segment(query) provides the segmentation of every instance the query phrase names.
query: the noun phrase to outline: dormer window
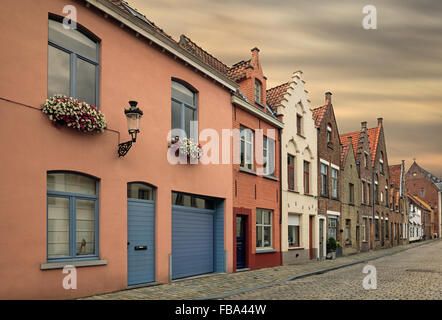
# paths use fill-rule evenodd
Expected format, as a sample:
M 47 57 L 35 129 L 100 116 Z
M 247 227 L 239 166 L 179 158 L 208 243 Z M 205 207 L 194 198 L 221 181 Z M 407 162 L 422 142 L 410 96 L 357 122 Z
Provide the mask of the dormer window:
M 259 104 L 262 104 L 261 99 L 261 91 L 262 93 L 261 83 L 257 80 L 255 80 L 255 102 Z

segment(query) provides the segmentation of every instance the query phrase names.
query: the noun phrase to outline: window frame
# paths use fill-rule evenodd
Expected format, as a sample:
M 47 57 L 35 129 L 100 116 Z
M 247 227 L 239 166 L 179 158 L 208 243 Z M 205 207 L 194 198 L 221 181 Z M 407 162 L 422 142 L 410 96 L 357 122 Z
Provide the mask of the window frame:
M 95 177 L 79 172 L 65 171 L 48 171 L 46 175 L 46 180 L 49 174 L 58 173 L 64 173 L 84 176 L 89 178 L 95 180 L 95 186 L 96 194 L 92 195 L 59 191 L 47 190 L 47 184 L 46 187 L 46 253 L 47 262 L 73 261 L 88 260 L 94 260 L 99 258 L 99 180 Z M 48 241 L 49 237 L 49 203 L 48 201 L 49 197 L 58 198 L 65 198 L 69 199 L 69 256 L 48 257 L 49 249 L 49 245 Z M 75 213 L 77 199 L 82 200 L 95 200 L 94 215 L 94 254 L 80 255 L 76 255 L 76 211 Z
M 263 161 L 264 159 L 263 167 L 264 175 L 266 176 L 275 177 L 276 165 L 276 141 L 273 139 L 266 137 L 268 136 L 263 136 Z M 269 173 L 269 171 L 270 167 L 269 167 L 271 156 L 273 159 L 273 172 Z M 273 144 L 273 152 L 270 156 L 270 146 L 272 142 Z M 266 156 L 264 156 L 264 149 L 266 152 Z
M 336 169 L 332 167 L 331 170 L 331 187 L 332 191 L 331 194 L 332 199 L 336 199 L 335 200 L 339 199 L 339 170 Z M 334 171 L 336 173 L 336 177 L 333 176 Z M 334 191 L 337 194 L 335 195 L 334 196 Z
M 303 173 L 304 190 L 304 194 L 310 194 L 310 162 L 304 160 L 303 165 L 304 175 Z M 307 164 L 307 169 L 309 170 L 306 170 L 306 166 Z M 307 180 L 307 185 L 306 183 Z
M 287 238 L 288 243 L 288 247 L 291 248 L 299 248 L 300 246 L 300 227 L 299 225 L 295 225 L 289 224 L 287 225 L 288 231 L 288 240 Z M 294 228 L 295 232 L 294 230 L 296 236 L 295 243 L 297 243 L 298 244 L 292 245 L 291 245 L 289 240 L 290 236 L 290 229 L 291 227 Z
M 327 197 L 329 196 L 328 179 L 329 172 L 328 167 L 326 164 L 321 163 L 320 165 L 321 183 L 321 196 Z M 325 168 L 325 173 L 323 173 L 322 168 Z
M 294 191 L 295 191 L 295 156 L 291 155 L 292 154 L 287 154 L 287 173 L 288 189 Z M 293 179 L 290 179 L 290 172 L 291 168 L 293 171 Z M 291 166 L 289 163 L 289 159 L 290 157 L 293 161 L 293 163 Z M 291 183 L 292 181 L 292 185 Z
M 296 117 L 296 121 L 297 133 L 299 136 L 303 136 L 303 128 L 302 123 L 303 117 L 299 114 L 297 112 Z
M 263 245 L 259 247 L 257 246 L 258 236 L 258 232 L 256 232 L 256 237 L 255 246 L 257 251 L 273 249 L 273 210 L 267 209 L 257 208 L 256 211 L 256 215 L 261 214 L 261 222 L 262 223 L 258 224 L 258 220 L 256 218 L 255 225 L 257 229 L 258 227 L 262 228 L 262 230 L 261 235 L 262 233 L 262 243 Z M 264 233 L 265 227 L 270 227 L 270 246 L 264 246 Z M 262 215 L 267 211 L 270 215 L 270 224 L 265 224 Z
M 255 99 L 255 103 L 262 104 L 262 86 L 261 82 L 257 79 L 255 79 L 255 86 L 254 91 Z
M 100 52 L 101 40 L 84 27 L 77 23 L 77 28 L 76 30 L 96 43 L 96 60 L 91 57 L 88 57 L 80 53 L 76 52 L 54 41 L 49 39 L 49 20 L 56 21 L 54 22 L 62 23 L 64 17 L 61 17 L 56 15 L 50 14 L 48 18 L 48 34 L 47 39 L 48 39 L 47 62 L 47 70 L 49 67 L 49 46 L 69 54 L 70 58 L 69 73 L 69 96 L 76 98 L 77 96 L 77 60 L 80 59 L 94 65 L 95 67 L 95 77 L 96 81 L 95 86 L 95 104 L 90 104 L 96 106 L 99 110 L 100 102 Z M 49 87 L 49 76 L 47 71 L 47 78 L 46 81 L 48 91 Z M 47 91 L 46 95 L 49 98 Z
M 353 183 L 349 183 L 349 204 L 355 204 L 355 202 L 354 185 Z
M 196 121 L 198 124 L 198 99 L 199 101 L 198 91 L 192 86 L 186 82 L 182 80 L 176 78 L 172 78 L 170 83 L 171 87 L 170 86 L 171 98 L 171 130 L 175 129 L 179 129 L 185 132 L 187 137 L 192 139 L 196 142 L 198 142 L 198 127 L 197 132 L 193 133 L 197 136 L 192 136 L 190 131 L 188 137 L 185 128 L 186 127 L 185 112 L 186 108 L 193 110 L 195 117 L 192 121 Z M 195 104 L 194 106 L 177 98 L 172 96 L 173 85 L 173 81 L 183 86 L 193 93 L 193 99 Z M 180 105 L 180 111 L 181 115 L 180 124 L 181 128 L 173 128 L 172 125 L 173 120 L 172 111 L 172 102 L 174 101 Z M 189 131 L 191 127 L 189 123 Z
M 250 171 L 254 171 L 255 166 L 254 159 L 254 144 L 255 132 L 251 129 L 241 125 L 240 128 L 240 168 Z M 248 163 L 246 162 L 247 156 L 247 149 L 246 145 L 248 144 L 252 145 L 251 146 L 251 168 L 247 167 Z M 241 162 L 241 155 L 243 151 L 241 147 L 241 142 L 244 142 L 244 163 Z M 247 141 L 246 138 L 246 133 L 249 129 L 251 133 L 250 138 L 251 136 L 251 141 Z M 244 134 L 241 132 L 245 132 Z

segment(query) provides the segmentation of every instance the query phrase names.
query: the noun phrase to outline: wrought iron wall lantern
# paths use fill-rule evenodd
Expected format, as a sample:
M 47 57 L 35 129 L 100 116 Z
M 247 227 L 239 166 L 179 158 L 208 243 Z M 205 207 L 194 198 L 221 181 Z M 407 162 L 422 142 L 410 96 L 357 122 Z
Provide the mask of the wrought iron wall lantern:
M 136 142 L 137 135 L 140 131 L 139 128 L 140 120 L 144 112 L 137 107 L 138 101 L 129 101 L 130 107 L 129 109 L 125 109 L 124 112 L 127 118 L 128 131 L 132 139 L 126 142 L 119 144 L 118 153 L 119 157 L 125 156 L 131 147 L 132 143 Z

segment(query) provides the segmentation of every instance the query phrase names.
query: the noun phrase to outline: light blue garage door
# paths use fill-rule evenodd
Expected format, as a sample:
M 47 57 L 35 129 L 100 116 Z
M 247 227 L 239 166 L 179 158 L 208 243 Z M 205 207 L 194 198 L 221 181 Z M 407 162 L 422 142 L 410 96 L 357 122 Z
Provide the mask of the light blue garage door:
M 172 206 L 172 279 L 175 279 L 214 272 L 214 220 L 215 210 L 200 209 L 196 208 L 180 206 Z
M 128 267 L 128 285 L 133 285 L 155 281 L 155 205 L 154 201 L 148 200 L 144 200 L 128 199 L 128 217 L 127 221 L 128 227 L 128 241 L 127 245 Z

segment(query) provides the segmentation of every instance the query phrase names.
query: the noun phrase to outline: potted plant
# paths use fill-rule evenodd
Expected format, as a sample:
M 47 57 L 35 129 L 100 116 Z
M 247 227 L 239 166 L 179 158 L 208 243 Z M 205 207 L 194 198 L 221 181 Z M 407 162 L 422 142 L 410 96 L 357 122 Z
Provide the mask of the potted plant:
M 335 238 L 331 237 L 330 237 L 327 242 L 327 259 L 336 259 L 336 250 L 338 243 Z
M 343 250 L 341 244 L 340 246 L 340 242 L 336 241 L 336 258 L 342 257 L 343 255 Z

